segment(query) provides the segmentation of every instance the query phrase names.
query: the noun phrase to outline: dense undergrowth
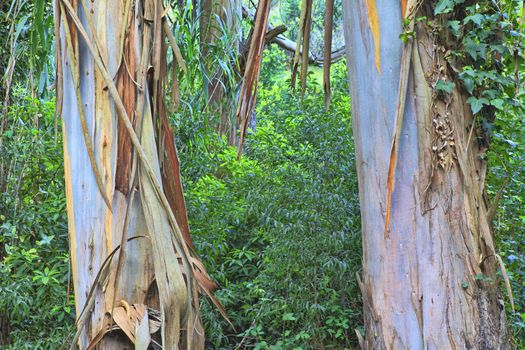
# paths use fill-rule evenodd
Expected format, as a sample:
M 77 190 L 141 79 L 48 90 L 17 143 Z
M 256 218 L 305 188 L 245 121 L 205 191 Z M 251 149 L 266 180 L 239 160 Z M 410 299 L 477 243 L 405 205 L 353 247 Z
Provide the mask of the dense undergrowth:
M 66 330 L 71 329 L 74 318 L 73 297 L 67 295 L 69 282 L 68 265 L 69 261 L 65 194 L 63 181 L 62 148 L 60 136 L 55 141 L 54 124 L 54 101 L 42 101 L 31 98 L 25 90 L 17 89 L 13 98 L 16 102 L 11 105 L 8 114 L 8 127 L 2 136 L 4 144 L 0 151 L 0 158 L 5 160 L 0 195 L 0 323 L 13 342 L 12 349 L 58 349 L 62 343 Z
M 201 303 L 209 349 L 251 348 L 256 349 L 336 349 L 353 348 L 356 343 L 354 329 L 361 330 L 361 303 L 354 276 L 360 269 L 360 247 L 358 201 L 351 127 L 350 102 L 348 96 L 344 63 L 333 66 L 334 93 L 331 111 L 325 113 L 321 88 L 313 72 L 307 95 L 303 102 L 290 91 L 285 71 L 275 69 L 282 58 L 280 51 L 272 50 L 266 58 L 258 100 L 256 129 L 250 132 L 242 159 L 237 162 L 236 151 L 215 133 L 206 113 L 179 113 L 172 117 L 179 147 L 190 222 L 197 249 L 210 273 L 220 286 L 216 293 L 234 324 L 235 332 L 206 300 Z M 56 141 L 54 132 L 53 101 L 34 100 L 20 88 L 9 111 L 9 128 L 4 134 L 3 159 L 11 159 L 0 203 L 0 255 L 0 314 L 9 321 L 11 346 L 7 349 L 58 349 L 71 329 L 74 316 L 72 297 L 67 295 L 69 278 L 64 190 L 60 132 Z M 493 146 L 488 154 L 491 167 L 487 191 L 492 199 L 503 185 L 503 193 L 494 223 L 496 235 L 514 292 L 516 312 L 508 314 L 516 344 L 523 347 L 525 308 L 525 257 L 520 247 L 525 245 L 524 173 L 525 147 L 520 141 L 525 139 L 523 121 L 516 111 L 507 108 L 496 120 L 493 132 Z
M 355 175 L 348 93 L 343 85 L 335 96 L 331 112 L 325 113 L 320 86 L 310 85 L 310 93 L 303 102 L 289 92 L 288 84 L 278 76 L 262 85 L 259 95 L 256 132 L 250 133 L 243 158 L 238 163 L 235 150 L 209 133 L 205 136 L 196 134 L 192 122 L 181 121 L 179 138 L 183 151 L 181 155 L 192 231 L 204 262 L 222 287 L 218 294 L 237 330 L 237 335 L 214 314 L 205 313 L 208 341 L 216 348 L 234 347 L 238 343 L 258 349 L 331 348 L 344 349 L 355 343 L 354 329 L 360 325 L 361 306 L 354 275 L 360 269 L 360 249 L 357 183 Z M 339 65 L 340 81 L 345 81 L 344 65 Z
M 215 133 L 215 123 L 201 103 L 207 99 L 194 91 L 202 91 L 200 57 L 197 53 L 200 43 L 192 27 L 180 26 L 176 35 L 182 40 L 181 49 L 189 67 L 188 80 L 181 79 L 182 103 L 180 111 L 171 116 L 179 149 L 190 224 L 198 252 L 211 275 L 221 287 L 215 292 L 235 326 L 235 331 L 204 298 L 202 308 L 209 349 L 340 349 L 356 347 L 355 329 L 362 332 L 360 295 L 355 279 L 361 260 L 360 228 L 348 88 L 344 61 L 333 66 L 333 99 L 330 112 L 325 112 L 319 69 L 311 69 L 308 91 L 304 101 L 290 91 L 286 63 L 290 59 L 275 47 L 265 51 L 256 115 L 256 129 L 249 132 L 243 156 L 238 162 L 236 151 Z M 6 167 L 2 170 L 0 198 L 0 328 L 8 324 L 11 344 L 7 349 L 59 349 L 71 328 L 75 317 L 68 260 L 68 244 L 60 131 L 55 136 L 54 103 L 50 98 L 34 99 L 26 88 L 20 88 L 12 95 L 0 155 Z M 493 143 L 487 153 L 490 168 L 487 186 L 488 197 L 490 201 L 502 190 L 494 222 L 495 237 L 513 289 L 516 312 L 511 311 L 508 297 L 502 289 L 515 342 L 518 348 L 525 348 L 525 196 L 525 125 L 521 114 L 522 104 L 501 107 L 493 124 L 487 125 Z M 232 55 L 222 61 L 213 62 L 227 68 Z M 226 40 L 214 50 L 223 52 L 228 45 Z M 232 70 L 229 75 L 233 81 L 236 73 Z
M 248 348 L 267 349 L 349 348 L 355 342 L 354 329 L 360 327 L 361 307 L 354 274 L 360 269 L 360 246 L 358 204 L 345 66 L 334 66 L 336 91 L 330 114 L 325 112 L 320 87 L 314 78 L 304 102 L 290 92 L 285 73 L 264 76 L 259 96 L 256 131 L 251 131 L 241 160 L 237 161 L 236 150 L 216 135 L 207 114 L 177 114 L 173 118 L 180 151 L 190 222 L 197 249 L 210 273 L 220 286 L 217 293 L 235 327 L 235 332 L 207 302 L 203 302 L 203 316 L 210 348 L 234 348 L 240 344 Z M 67 232 L 60 133 L 55 142 L 53 109 L 55 103 L 31 99 L 20 89 L 9 112 L 9 129 L 4 135 L 3 157 L 11 160 L 8 179 L 0 207 L 2 220 L 0 240 L 3 257 L 0 267 L 0 309 L 9 320 L 12 349 L 58 349 L 74 320 L 72 297 L 67 297 L 69 273 L 68 269 Z M 275 51 L 267 63 L 281 58 Z

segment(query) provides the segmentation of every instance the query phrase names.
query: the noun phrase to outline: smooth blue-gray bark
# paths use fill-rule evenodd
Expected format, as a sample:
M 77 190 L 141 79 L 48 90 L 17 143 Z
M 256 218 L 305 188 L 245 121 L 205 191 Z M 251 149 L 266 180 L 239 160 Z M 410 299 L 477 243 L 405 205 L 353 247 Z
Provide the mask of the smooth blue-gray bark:
M 424 21 L 415 24 L 415 37 L 412 49 L 401 41 L 402 26 L 401 1 L 374 0 L 344 0 L 344 14 L 357 167 L 360 192 L 363 246 L 363 293 L 365 325 L 364 349 L 509 349 L 503 303 L 499 298 L 494 247 L 487 217 L 487 207 L 484 195 L 486 163 L 479 155 L 481 150 L 474 129 L 474 136 L 469 136 L 475 121 L 463 94 L 458 87 L 449 94 L 438 94 L 433 88 L 437 79 L 454 77 L 445 62 L 443 46 Z M 390 222 L 385 239 L 385 224 L 388 214 L 388 177 L 396 125 L 396 118 L 404 46 L 410 59 L 406 97 L 395 173 Z M 424 4 L 415 15 L 433 17 L 432 5 Z M 378 20 L 374 24 L 374 10 Z M 380 32 L 374 38 L 374 29 Z

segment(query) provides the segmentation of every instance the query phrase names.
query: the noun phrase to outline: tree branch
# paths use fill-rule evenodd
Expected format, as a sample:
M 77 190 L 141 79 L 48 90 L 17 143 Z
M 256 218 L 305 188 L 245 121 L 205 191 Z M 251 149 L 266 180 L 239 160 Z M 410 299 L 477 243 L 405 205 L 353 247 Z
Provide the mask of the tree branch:
M 297 44 L 296 42 L 289 39 L 282 34 L 287 30 L 286 26 L 282 25 L 275 27 L 267 23 L 265 38 L 265 43 L 274 43 L 284 50 L 293 53 L 295 52 Z M 338 49 L 331 52 L 331 62 L 334 63 L 338 61 L 344 57 L 346 50 L 345 46 L 343 46 Z M 310 51 L 309 54 L 309 64 L 321 66 L 323 63 L 323 58 L 314 56 Z M 252 25 L 253 23 L 253 17 L 243 5 L 242 10 L 243 17 L 249 20 Z M 302 54 L 302 48 L 299 53 Z

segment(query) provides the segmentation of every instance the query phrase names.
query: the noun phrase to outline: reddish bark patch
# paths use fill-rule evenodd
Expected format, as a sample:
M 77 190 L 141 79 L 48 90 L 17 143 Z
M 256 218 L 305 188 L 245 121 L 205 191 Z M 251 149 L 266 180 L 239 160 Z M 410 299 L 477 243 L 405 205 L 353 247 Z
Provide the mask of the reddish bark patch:
M 117 88 L 118 92 L 121 97 L 127 113 L 130 118 L 133 125 L 135 124 L 135 99 L 136 95 L 134 82 L 135 78 L 134 74 L 136 66 L 134 54 L 134 16 L 132 16 L 129 27 L 129 35 L 126 36 L 122 60 L 117 77 Z M 115 184 L 115 188 L 124 194 L 128 194 L 130 172 L 132 160 L 132 145 L 130 137 L 125 127 L 119 121 L 118 126 L 117 164 Z
M 160 155 L 161 163 L 161 171 L 163 187 L 167 198 L 176 220 L 181 230 L 181 232 L 188 246 L 192 247 L 192 240 L 190 234 L 188 221 L 180 173 L 180 164 L 177 153 L 173 136 L 174 134 L 168 123 L 165 106 L 163 100 L 159 97 L 159 110 L 160 122 L 159 149 L 162 150 Z

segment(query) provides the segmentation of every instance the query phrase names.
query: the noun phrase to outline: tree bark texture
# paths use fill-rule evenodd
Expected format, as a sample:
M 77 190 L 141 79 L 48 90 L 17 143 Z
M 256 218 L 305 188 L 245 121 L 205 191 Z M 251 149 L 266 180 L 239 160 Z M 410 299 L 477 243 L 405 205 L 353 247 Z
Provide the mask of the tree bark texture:
M 365 332 L 363 347 L 369 349 L 510 349 L 504 311 L 496 275 L 497 266 L 492 235 L 487 218 L 487 206 L 485 194 L 486 161 L 481 156 L 487 148 L 479 139 L 480 134 L 459 81 L 451 93 L 443 94 L 433 88 L 438 79 L 454 79 L 444 57 L 446 50 L 424 21 L 415 23 L 415 37 L 407 55 L 410 56 L 405 105 L 402 120 L 391 208 L 388 208 L 388 176 L 396 124 L 395 119 L 398 102 L 403 50 L 407 47 L 400 38 L 405 2 L 384 0 L 343 0 L 346 41 L 361 208 L 363 248 L 363 292 Z M 424 3 L 415 16 L 433 17 L 433 7 Z M 385 226 L 388 209 L 391 215 L 387 232 Z
M 78 333 L 75 339 L 81 349 L 122 349 L 127 348 L 146 349 L 153 339 L 167 349 L 176 349 L 183 345 L 196 349 L 204 348 L 204 336 L 198 308 L 197 289 L 214 288 L 199 261 L 193 255 L 173 134 L 168 125 L 162 89 L 166 78 L 166 45 L 162 2 L 154 0 L 117 1 L 55 0 L 55 11 L 59 33 L 57 49 L 58 90 L 63 127 L 65 174 L 71 257 L 74 285 Z M 196 270 L 201 275 L 194 279 Z

